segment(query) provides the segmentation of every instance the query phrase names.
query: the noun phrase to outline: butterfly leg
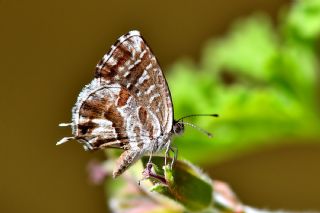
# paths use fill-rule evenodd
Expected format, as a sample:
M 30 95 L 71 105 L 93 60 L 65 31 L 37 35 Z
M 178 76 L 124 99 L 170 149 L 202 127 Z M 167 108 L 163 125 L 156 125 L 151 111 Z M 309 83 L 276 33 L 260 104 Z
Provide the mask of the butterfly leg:
M 151 152 L 149 156 L 148 164 L 151 164 L 152 156 L 153 153 Z
M 169 153 L 171 145 L 171 141 L 169 141 L 167 147 L 166 146 L 165 157 L 165 165 L 167 165 L 167 158 L 171 157 L 170 156 Z
M 173 153 L 174 156 L 171 163 L 171 169 L 172 169 L 174 164 L 177 160 L 178 156 L 178 148 L 176 147 L 171 146 L 170 149 Z
M 149 156 L 148 164 L 150 164 L 152 159 L 152 156 L 154 152 L 154 147 L 155 143 L 153 143 L 152 146 Z

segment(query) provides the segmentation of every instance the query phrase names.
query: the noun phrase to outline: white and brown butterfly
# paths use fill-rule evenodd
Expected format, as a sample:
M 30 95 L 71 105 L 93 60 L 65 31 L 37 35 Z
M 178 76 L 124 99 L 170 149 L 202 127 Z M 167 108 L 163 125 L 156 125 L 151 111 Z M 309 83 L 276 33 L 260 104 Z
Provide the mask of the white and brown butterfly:
M 60 124 L 60 126 L 71 126 L 74 137 L 66 137 L 60 140 L 57 145 L 64 143 L 70 140 L 75 139 L 82 143 L 86 150 L 93 150 L 109 148 L 117 148 L 125 150 L 119 158 L 112 176 L 116 177 L 123 173 L 126 169 L 145 154 L 150 154 L 158 152 L 164 149 L 168 152 L 170 148 L 172 135 L 184 133 L 184 122 L 180 119 L 176 121 L 174 120 L 171 96 L 166 80 L 155 57 L 146 43 L 138 31 L 131 31 L 120 37 L 110 50 L 96 66 L 95 77 L 91 82 L 83 88 L 72 111 L 72 123 Z

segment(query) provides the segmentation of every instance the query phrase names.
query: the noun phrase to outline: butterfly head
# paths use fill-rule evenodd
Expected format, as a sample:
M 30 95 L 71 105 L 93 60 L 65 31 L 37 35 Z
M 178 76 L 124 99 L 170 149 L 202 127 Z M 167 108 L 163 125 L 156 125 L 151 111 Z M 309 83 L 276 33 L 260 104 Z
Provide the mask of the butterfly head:
M 174 134 L 179 135 L 183 134 L 184 132 L 184 123 L 181 121 L 174 121 L 173 127 L 172 130 Z

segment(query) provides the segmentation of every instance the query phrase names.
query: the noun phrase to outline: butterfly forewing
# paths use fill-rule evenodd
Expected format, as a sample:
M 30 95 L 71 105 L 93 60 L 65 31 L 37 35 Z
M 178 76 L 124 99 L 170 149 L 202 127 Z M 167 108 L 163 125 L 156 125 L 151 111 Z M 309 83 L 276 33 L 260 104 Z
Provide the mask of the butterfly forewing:
M 125 104 L 126 100 L 130 100 L 126 97 L 130 96 L 136 100 L 138 113 L 140 120 L 143 123 L 147 125 L 151 122 L 156 125 L 152 126 L 155 130 L 152 136 L 155 137 L 162 133 L 168 133 L 171 131 L 173 119 L 173 110 L 171 96 L 167 84 L 160 67 L 155 57 L 146 43 L 138 31 L 130 31 L 129 33 L 119 38 L 115 45 L 113 45 L 110 51 L 103 58 L 97 66 L 95 76 L 108 84 L 113 83 L 118 83 L 125 90 L 121 93 L 125 94 L 121 98 L 121 103 Z M 146 132 L 150 132 L 150 128 L 147 127 Z

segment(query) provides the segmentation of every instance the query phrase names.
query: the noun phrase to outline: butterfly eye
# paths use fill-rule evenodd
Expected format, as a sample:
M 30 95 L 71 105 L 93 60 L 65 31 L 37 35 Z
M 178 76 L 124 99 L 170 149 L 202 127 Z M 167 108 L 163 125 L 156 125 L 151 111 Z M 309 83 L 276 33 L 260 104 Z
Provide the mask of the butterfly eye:
M 184 124 L 182 122 L 178 122 L 174 124 L 173 128 L 173 132 L 178 135 L 181 135 L 184 131 Z

